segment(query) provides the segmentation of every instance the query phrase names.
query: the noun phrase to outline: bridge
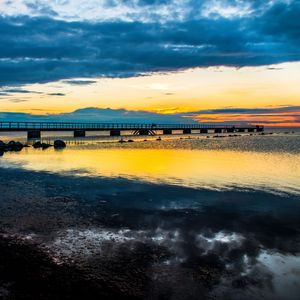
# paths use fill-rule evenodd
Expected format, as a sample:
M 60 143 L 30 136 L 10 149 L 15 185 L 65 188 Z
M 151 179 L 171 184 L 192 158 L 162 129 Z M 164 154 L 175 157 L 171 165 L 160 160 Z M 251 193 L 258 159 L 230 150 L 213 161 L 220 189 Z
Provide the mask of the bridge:
M 54 131 L 73 131 L 74 137 L 84 137 L 87 131 L 108 131 L 111 136 L 120 136 L 122 131 L 130 131 L 136 135 L 156 135 L 158 130 L 165 134 L 172 134 L 173 131 L 181 130 L 183 134 L 187 134 L 196 133 L 213 133 L 223 133 L 228 132 L 232 133 L 237 132 L 260 132 L 264 131 L 264 126 L 260 125 L 217 125 L 200 123 L 186 124 L 158 124 L 128 123 L 89 123 L 67 122 L 0 122 L 0 132 L 27 132 L 28 139 L 41 138 L 41 132 Z

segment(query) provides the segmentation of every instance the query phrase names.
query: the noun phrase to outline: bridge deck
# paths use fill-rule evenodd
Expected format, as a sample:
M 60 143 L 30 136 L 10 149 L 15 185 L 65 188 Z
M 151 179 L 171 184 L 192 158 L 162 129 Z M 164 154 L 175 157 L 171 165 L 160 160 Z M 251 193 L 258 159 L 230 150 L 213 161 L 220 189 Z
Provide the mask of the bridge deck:
M 153 124 L 131 123 L 92 123 L 58 122 L 0 122 L 0 131 L 35 131 L 33 130 L 42 131 L 70 131 L 79 130 L 92 131 L 96 131 L 123 130 L 132 130 L 132 131 L 141 129 L 156 130 L 160 130 L 169 129 L 174 130 L 189 129 L 193 130 L 200 129 L 228 129 L 232 128 L 241 129 L 258 129 L 263 130 L 263 126 L 259 125 L 221 125 L 205 124 L 201 123 L 197 124 Z

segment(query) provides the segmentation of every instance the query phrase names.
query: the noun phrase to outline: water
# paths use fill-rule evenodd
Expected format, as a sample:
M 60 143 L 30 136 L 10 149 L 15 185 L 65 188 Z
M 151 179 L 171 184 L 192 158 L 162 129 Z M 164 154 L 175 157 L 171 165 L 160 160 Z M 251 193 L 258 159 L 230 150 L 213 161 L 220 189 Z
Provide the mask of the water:
M 157 141 L 155 137 L 147 137 L 147 141 L 144 141 L 145 137 L 134 137 L 135 143 L 118 143 L 119 138 L 106 138 L 94 137 L 83 139 L 67 139 L 68 147 L 62 151 L 55 151 L 52 147 L 45 150 L 26 148 L 20 153 L 6 153 L 0 162 L 1 167 L 21 167 L 29 170 L 44 171 L 62 174 L 71 173 L 77 176 L 121 177 L 131 179 L 180 185 L 201 188 L 222 190 L 235 188 L 264 190 L 285 193 L 300 194 L 300 133 L 290 134 L 280 134 L 263 136 L 259 135 L 251 136 L 246 134 L 236 137 L 213 138 L 201 135 L 163 137 L 163 141 Z M 44 140 L 51 143 L 53 139 L 48 137 Z
M 140 137 L 124 136 L 123 140 L 134 139 L 132 143 L 118 143 L 119 138 L 101 137 L 89 137 L 81 139 L 64 138 L 68 144 L 65 150 L 24 148 L 20 153 L 7 152 L 0 159 L 1 195 L 6 195 L 0 203 L 0 224 L 2 229 L 27 241 L 39 244 L 58 264 L 71 263 L 86 268 L 93 274 L 105 273 L 110 284 L 116 284 L 108 278 L 119 272 L 127 274 L 117 280 L 133 284 L 139 299 L 199 299 L 200 295 L 203 299 L 297 299 L 300 291 L 300 234 L 300 131 L 296 129 L 282 130 L 272 130 L 273 134 L 259 135 L 242 134 L 236 137 L 193 134 L 189 137 L 184 135 L 162 136 L 162 141 L 157 141 L 155 137 Z M 19 139 L 24 136 L 7 136 L 0 139 Z M 147 275 L 145 282 L 137 284 L 141 275 Z M 52 143 L 54 136 L 45 136 L 45 140 Z M 126 262 L 131 261 L 129 271 Z

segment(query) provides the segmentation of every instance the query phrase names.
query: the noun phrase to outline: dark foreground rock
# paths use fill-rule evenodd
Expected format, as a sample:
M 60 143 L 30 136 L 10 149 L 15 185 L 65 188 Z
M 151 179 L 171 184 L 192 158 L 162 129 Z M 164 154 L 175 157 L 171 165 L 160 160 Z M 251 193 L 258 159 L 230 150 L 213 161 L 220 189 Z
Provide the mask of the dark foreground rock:
M 27 244 L 20 240 L 9 237 L 2 234 L 0 237 L 0 299 L 31 299 L 40 299 L 38 300 L 54 299 L 139 299 L 131 295 L 126 295 L 125 291 L 122 292 L 100 278 L 96 278 L 88 274 L 83 270 L 78 269 L 72 266 L 55 264 L 48 256 L 33 245 Z

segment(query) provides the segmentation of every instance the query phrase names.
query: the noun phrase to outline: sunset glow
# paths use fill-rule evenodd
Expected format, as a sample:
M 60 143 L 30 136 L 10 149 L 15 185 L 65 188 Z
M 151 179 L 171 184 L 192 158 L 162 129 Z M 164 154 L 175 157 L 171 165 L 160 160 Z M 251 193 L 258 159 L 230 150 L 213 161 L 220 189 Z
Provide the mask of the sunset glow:
M 24 112 L 32 114 L 53 114 L 68 113 L 83 107 L 90 107 L 135 110 L 148 111 L 161 114 L 193 113 L 192 118 L 201 122 L 217 122 L 244 121 L 265 123 L 274 126 L 299 126 L 300 83 L 296 73 L 300 68 L 300 63 L 287 63 L 271 67 L 247 67 L 240 69 L 224 67 L 214 68 L 193 69 L 185 71 L 160 74 L 154 74 L 146 76 L 120 79 L 98 78 L 90 79 L 91 83 L 79 85 L 69 84 L 65 81 L 60 81 L 43 84 L 35 84 L 23 86 L 25 93 L 20 89 L 1 97 L 1 112 Z M 227 112 L 219 113 L 215 110 L 229 108 L 265 108 L 271 110 L 267 113 L 233 113 Z M 291 107 L 289 112 L 271 111 L 280 107 Z M 210 114 L 205 113 L 206 110 L 212 110 Z M 76 79 L 84 81 L 88 79 Z

